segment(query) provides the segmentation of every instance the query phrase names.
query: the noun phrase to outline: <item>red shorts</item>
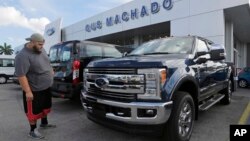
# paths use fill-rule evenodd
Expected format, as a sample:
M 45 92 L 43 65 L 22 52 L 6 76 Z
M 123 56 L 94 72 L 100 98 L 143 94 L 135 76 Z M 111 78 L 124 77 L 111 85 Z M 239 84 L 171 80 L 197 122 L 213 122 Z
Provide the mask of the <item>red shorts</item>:
M 26 96 L 24 91 L 23 94 L 23 100 L 24 110 L 26 114 L 29 121 L 33 121 L 41 118 L 47 115 L 51 110 L 52 100 L 52 96 L 50 90 L 50 88 L 48 88 L 48 89 L 40 91 L 32 92 L 33 94 L 33 100 L 31 101 L 26 101 Z

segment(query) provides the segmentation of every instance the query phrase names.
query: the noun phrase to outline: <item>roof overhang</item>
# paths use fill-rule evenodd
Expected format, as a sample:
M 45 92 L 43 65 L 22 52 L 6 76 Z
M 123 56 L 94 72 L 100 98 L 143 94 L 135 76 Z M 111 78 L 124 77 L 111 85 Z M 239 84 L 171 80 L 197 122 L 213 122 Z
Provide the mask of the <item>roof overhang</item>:
M 225 14 L 225 20 L 231 21 L 233 23 L 234 29 L 234 35 L 241 41 L 246 43 L 250 43 L 250 8 L 249 4 L 244 4 L 246 5 L 243 5 L 226 9 L 224 10 Z

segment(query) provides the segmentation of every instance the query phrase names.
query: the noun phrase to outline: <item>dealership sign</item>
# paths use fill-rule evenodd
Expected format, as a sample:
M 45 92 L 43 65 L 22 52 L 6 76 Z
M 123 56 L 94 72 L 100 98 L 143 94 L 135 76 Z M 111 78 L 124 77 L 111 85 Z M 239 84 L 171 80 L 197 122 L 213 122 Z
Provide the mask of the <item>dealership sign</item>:
M 160 3 L 156 2 L 152 2 L 150 8 L 144 5 L 139 9 L 138 8 L 132 9 L 131 8 L 130 12 L 126 11 L 123 12 L 114 16 L 107 17 L 105 22 L 107 27 L 110 27 L 116 24 L 119 24 L 123 22 L 127 22 L 130 20 L 135 20 L 139 18 L 140 17 L 142 18 L 150 15 L 151 14 L 155 14 L 159 12 L 161 10 L 160 7 L 162 5 L 163 9 L 168 10 L 172 9 L 173 5 L 173 1 L 171 0 L 163 0 L 162 4 Z M 102 29 L 103 25 L 103 21 L 99 20 L 93 23 L 89 24 L 88 23 L 85 27 L 85 31 L 88 32 L 95 31 L 99 29 Z M 148 10 L 149 9 L 151 10 Z
M 50 36 L 54 34 L 55 32 L 55 28 L 53 27 L 51 28 L 49 28 L 46 32 L 47 35 Z

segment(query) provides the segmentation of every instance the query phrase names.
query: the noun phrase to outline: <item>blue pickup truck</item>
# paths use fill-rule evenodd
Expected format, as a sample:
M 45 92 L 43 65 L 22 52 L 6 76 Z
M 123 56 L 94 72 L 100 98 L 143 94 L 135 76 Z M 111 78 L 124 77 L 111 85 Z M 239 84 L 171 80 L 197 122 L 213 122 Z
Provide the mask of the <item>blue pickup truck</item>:
M 88 118 L 93 121 L 107 126 L 129 132 L 150 133 L 157 133 L 162 135 L 163 139 L 169 141 L 186 141 L 190 139 L 192 132 L 195 119 L 198 119 L 198 110 L 206 110 L 218 102 L 227 105 L 231 103 L 233 75 L 232 67 L 225 62 L 225 47 L 215 44 L 211 41 L 197 36 L 186 36 L 184 37 L 172 37 L 156 39 L 143 44 L 125 56 L 120 58 L 114 58 L 95 61 L 88 64 L 84 71 L 84 87 L 81 94 L 81 99 L 84 109 L 86 109 Z

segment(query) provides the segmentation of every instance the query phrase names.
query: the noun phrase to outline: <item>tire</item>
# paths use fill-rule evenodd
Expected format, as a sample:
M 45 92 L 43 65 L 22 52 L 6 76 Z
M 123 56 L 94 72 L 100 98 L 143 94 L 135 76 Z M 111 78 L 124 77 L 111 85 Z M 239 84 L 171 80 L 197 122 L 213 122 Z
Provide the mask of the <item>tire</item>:
M 4 84 L 7 83 L 7 77 L 3 76 L 0 76 L 0 84 Z
M 221 103 L 225 105 L 229 105 L 231 103 L 232 93 L 232 82 L 229 78 L 228 85 L 224 90 L 222 90 L 221 94 L 224 94 L 225 96 L 221 101 Z
M 193 99 L 190 94 L 189 94 L 185 92 L 176 92 L 175 94 L 174 92 L 173 106 L 171 114 L 169 119 L 165 126 L 165 128 L 163 132 L 163 137 L 164 141 L 188 141 L 190 138 L 192 133 L 195 116 L 195 108 Z
M 243 88 L 247 88 L 248 86 L 248 84 L 246 80 L 242 79 L 238 81 L 238 83 L 239 87 Z

